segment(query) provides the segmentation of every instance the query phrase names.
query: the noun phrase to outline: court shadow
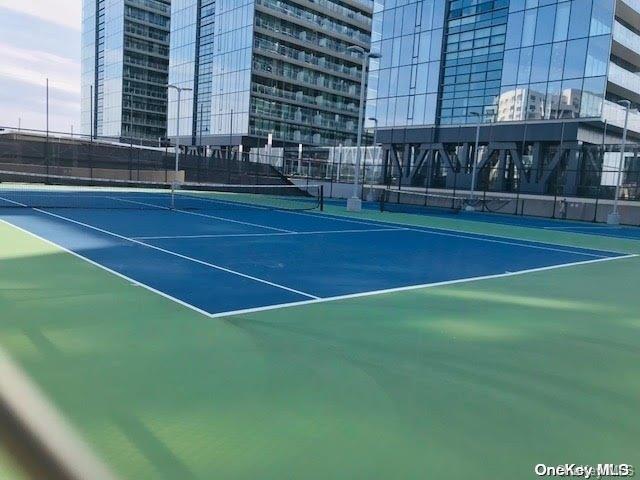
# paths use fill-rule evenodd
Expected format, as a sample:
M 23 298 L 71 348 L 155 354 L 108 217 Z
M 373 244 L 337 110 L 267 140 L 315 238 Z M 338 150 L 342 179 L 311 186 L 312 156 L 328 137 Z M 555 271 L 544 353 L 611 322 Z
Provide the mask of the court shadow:
M 191 480 L 196 478 L 195 476 L 179 458 L 173 453 L 171 449 L 156 436 L 150 429 L 145 426 L 143 422 L 134 416 L 123 411 L 112 412 L 111 419 L 131 442 L 143 455 L 155 469 L 159 478 L 164 478 L 170 480 L 178 479 Z

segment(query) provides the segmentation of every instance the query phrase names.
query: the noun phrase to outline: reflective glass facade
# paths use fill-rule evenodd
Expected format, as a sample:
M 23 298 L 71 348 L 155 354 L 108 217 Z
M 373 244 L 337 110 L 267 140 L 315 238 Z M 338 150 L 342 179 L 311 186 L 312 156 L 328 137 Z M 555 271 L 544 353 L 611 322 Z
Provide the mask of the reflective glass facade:
M 192 89 L 181 93 L 180 128 L 181 135 L 191 135 L 194 127 L 193 111 L 194 107 L 194 96 L 196 88 L 196 80 L 195 76 L 197 60 L 198 30 L 197 22 L 199 17 L 199 0 L 172 0 L 171 25 L 170 66 L 169 70 L 168 83 L 183 88 Z M 177 93 L 171 88 L 168 92 L 168 107 L 167 132 L 169 137 L 174 137 L 176 133 L 177 101 Z
M 81 132 L 88 135 L 95 133 L 95 122 L 94 107 L 97 67 L 96 28 L 97 28 L 96 13 L 96 0 L 92 1 L 83 1 L 82 18 L 81 45 Z
M 423 125 L 454 125 L 475 124 L 479 118 L 484 122 L 508 122 L 588 118 L 600 118 L 605 97 L 611 54 L 614 0 L 447 0 L 389 0 L 375 4 L 373 50 L 379 50 L 383 58 L 371 73 L 368 97 L 368 116 L 377 117 L 380 127 L 405 127 Z
M 381 53 L 382 57 L 371 66 L 367 106 L 367 118 L 376 117 L 380 127 L 434 124 L 437 106 L 441 66 L 445 4 L 443 0 L 416 0 L 377 1 L 375 6 L 372 51 Z
M 115 2 L 111 0 L 98 0 L 97 5 L 98 20 L 97 69 L 97 92 L 96 105 L 97 127 L 96 134 L 100 136 L 119 137 L 124 135 L 123 128 L 123 53 L 124 37 L 123 31 L 124 25 L 124 2 Z
M 600 117 L 605 93 L 613 17 L 613 0 L 575 0 L 562 2 L 511 0 L 505 47 L 500 96 L 497 100 L 497 112 L 492 111 L 498 121 L 506 121 Z
M 509 0 L 503 0 L 470 2 L 466 0 L 456 0 L 449 3 L 445 33 L 444 62 L 439 118 L 441 124 L 455 124 L 477 122 L 476 113 L 488 120 L 495 116 L 496 100 L 499 96 L 503 63 L 503 56 L 507 26 Z
M 195 97 L 187 97 L 181 108 L 181 137 L 190 136 L 193 143 L 224 145 L 236 140 L 232 137 L 252 137 L 257 144 L 263 144 L 269 134 L 278 142 L 320 145 L 355 142 L 356 134 L 362 60 L 358 54 L 346 49 L 354 44 L 368 50 L 370 46 L 372 2 L 367 0 L 344 2 L 340 0 L 321 0 L 310 2 L 305 0 L 205 1 L 174 0 L 171 54 L 170 81 L 194 88 Z M 169 136 L 175 135 L 175 100 L 170 92 L 169 121 Z
M 83 0 L 82 64 L 82 124 L 84 133 L 119 138 L 137 138 L 155 140 L 166 135 L 166 89 L 168 66 L 170 21 L 170 0 Z
M 213 39 L 213 51 L 211 63 L 211 134 L 216 135 L 241 135 L 246 134 L 248 127 L 249 97 L 251 73 L 251 49 L 253 40 L 254 2 L 243 0 L 216 0 L 216 18 Z

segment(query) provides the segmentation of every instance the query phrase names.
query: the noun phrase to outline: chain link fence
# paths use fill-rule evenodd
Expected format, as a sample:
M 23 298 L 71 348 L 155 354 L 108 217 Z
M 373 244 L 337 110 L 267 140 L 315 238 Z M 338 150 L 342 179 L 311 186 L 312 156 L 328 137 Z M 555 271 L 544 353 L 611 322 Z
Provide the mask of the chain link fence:
M 50 134 L 39 131 L 4 131 L 0 130 L 0 169 L 13 171 L 76 176 L 90 178 L 103 178 L 140 181 L 172 181 L 176 178 L 175 149 L 167 144 L 161 147 L 144 146 L 137 143 L 127 144 L 108 139 L 92 139 L 88 137 Z M 230 150 L 213 152 L 188 148 L 186 153 L 181 153 L 178 167 L 179 173 L 178 178 L 191 182 L 239 184 L 280 185 L 291 183 L 278 169 L 268 164 L 250 162 L 240 154 Z

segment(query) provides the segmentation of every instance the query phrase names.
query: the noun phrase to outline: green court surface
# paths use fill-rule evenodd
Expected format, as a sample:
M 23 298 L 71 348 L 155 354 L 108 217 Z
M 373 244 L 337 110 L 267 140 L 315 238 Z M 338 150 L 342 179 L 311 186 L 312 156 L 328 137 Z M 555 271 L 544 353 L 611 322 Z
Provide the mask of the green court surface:
M 102 458 L 124 479 L 508 479 L 535 478 L 534 465 L 618 463 L 640 464 L 640 256 L 514 276 L 211 319 L 198 314 L 2 223 L 0 229 L 0 343 L 54 402 Z M 357 216 L 620 252 L 640 253 L 640 241 L 435 217 L 369 212 Z M 13 476 L 5 458 L 0 456 L 0 478 Z M 343 214 L 341 208 L 329 206 L 329 213 Z

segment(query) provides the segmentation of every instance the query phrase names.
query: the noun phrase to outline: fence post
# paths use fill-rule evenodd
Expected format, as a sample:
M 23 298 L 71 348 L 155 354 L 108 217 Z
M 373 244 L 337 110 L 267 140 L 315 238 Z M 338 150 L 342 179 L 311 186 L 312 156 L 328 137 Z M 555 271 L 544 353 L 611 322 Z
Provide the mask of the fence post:
M 386 186 L 387 187 L 389 187 L 388 174 L 388 152 L 386 149 L 383 154 L 382 176 L 382 184 Z
M 523 172 L 518 172 L 517 179 L 516 201 L 514 215 L 518 215 L 518 208 L 520 201 L 520 196 L 521 188 L 522 180 L 521 182 Z M 514 166 L 513 168 L 514 170 L 514 176 L 513 174 L 514 182 L 516 179 L 516 175 L 517 167 L 513 161 L 511 157 L 511 161 Z M 524 201 L 523 203 L 523 208 L 524 206 Z
M 163 159 L 163 164 L 165 175 L 165 183 L 168 183 L 168 167 L 167 163 L 168 151 L 168 142 L 165 146 L 165 155 Z
M 561 156 L 560 161 L 556 167 L 556 172 L 554 182 L 554 197 L 553 204 L 552 219 L 556 219 L 556 209 L 558 190 L 558 178 L 560 170 L 560 166 L 562 163 L 562 158 L 563 152 L 561 152 Z
M 90 178 L 93 178 L 93 138 L 92 138 L 89 144 L 89 152 L 88 159 L 90 174 Z
M 363 146 L 364 151 L 362 156 L 363 160 L 362 176 L 360 184 L 361 186 L 361 194 L 360 196 L 361 200 L 364 200 L 365 185 L 366 173 L 366 147 Z
M 427 167 L 425 183 L 425 196 L 428 195 L 431 181 L 432 171 L 432 164 L 435 159 L 435 151 L 431 151 L 426 153 L 427 156 L 425 160 L 427 161 Z M 425 201 L 426 203 L 426 198 Z
M 601 186 L 602 185 L 598 184 L 596 195 L 594 210 L 594 216 L 592 221 L 595 223 L 597 222 L 597 216 L 599 204 L 600 194 L 601 190 Z
M 457 182 L 458 166 L 456 161 L 456 164 L 454 168 L 454 180 L 453 184 L 452 203 L 452 209 L 455 209 L 455 202 L 457 187 Z

